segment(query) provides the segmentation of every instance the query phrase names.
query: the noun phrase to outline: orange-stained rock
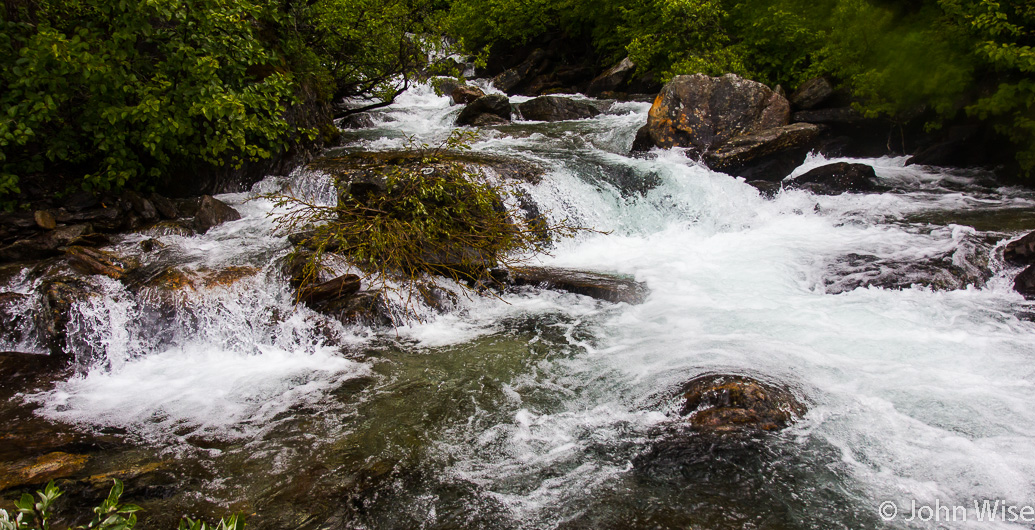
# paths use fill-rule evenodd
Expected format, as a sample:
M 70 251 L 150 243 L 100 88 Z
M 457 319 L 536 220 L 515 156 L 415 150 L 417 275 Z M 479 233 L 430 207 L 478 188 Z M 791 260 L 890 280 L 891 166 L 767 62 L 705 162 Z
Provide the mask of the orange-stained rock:
M 44 484 L 51 480 L 67 477 L 76 474 L 84 468 L 89 460 L 89 456 L 59 452 L 52 452 L 36 458 L 3 464 L 0 464 L 0 491 L 19 486 Z
M 684 403 L 680 414 L 686 416 L 693 427 L 702 431 L 719 433 L 755 430 L 769 431 L 782 429 L 790 425 L 796 417 L 805 413 L 805 407 L 789 390 L 742 375 L 708 374 L 693 379 L 684 386 L 681 392 Z

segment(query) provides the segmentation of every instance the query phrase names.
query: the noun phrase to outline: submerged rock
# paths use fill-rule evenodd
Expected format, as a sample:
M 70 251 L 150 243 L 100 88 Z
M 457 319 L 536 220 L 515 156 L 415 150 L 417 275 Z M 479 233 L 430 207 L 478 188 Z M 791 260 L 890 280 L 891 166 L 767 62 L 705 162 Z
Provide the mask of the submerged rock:
M 520 104 L 518 108 L 523 118 L 527 120 L 552 122 L 557 121 L 574 120 L 590 118 L 601 114 L 598 108 L 592 104 L 558 96 L 541 96 Z
M 53 452 L 35 458 L 0 465 L 0 491 L 24 485 L 41 485 L 55 479 L 67 477 L 82 471 L 89 460 L 88 456 L 84 455 Z
M 636 281 L 628 276 L 585 271 L 555 267 L 514 267 L 509 269 L 509 283 L 516 286 L 528 285 L 570 292 L 616 303 L 623 302 L 631 304 L 639 304 L 646 300 L 649 290 L 644 283 Z
M 805 189 L 817 194 L 832 195 L 848 192 L 868 192 L 879 191 L 883 189 L 879 184 L 873 167 L 865 164 L 858 164 L 839 162 L 818 167 L 784 183 L 785 187 Z
M 211 228 L 227 222 L 242 219 L 239 212 L 225 203 L 209 195 L 203 196 L 199 207 L 194 219 L 194 227 L 198 233 L 205 233 Z
M 501 120 L 508 123 L 511 119 L 512 112 L 509 100 L 506 96 L 498 94 L 484 96 L 479 98 L 467 105 L 460 113 L 456 119 L 455 124 L 459 126 L 484 124 L 486 120 Z
M 683 402 L 680 415 L 687 417 L 691 426 L 702 431 L 716 433 L 751 431 L 769 431 L 782 429 L 788 426 L 798 417 L 805 413 L 806 408 L 789 390 L 742 375 L 706 374 L 687 382 L 680 392 Z

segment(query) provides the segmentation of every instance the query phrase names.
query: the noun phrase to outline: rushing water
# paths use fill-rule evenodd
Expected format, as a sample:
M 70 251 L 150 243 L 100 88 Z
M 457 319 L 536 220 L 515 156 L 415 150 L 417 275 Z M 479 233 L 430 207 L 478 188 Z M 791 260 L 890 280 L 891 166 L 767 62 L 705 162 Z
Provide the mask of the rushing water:
M 626 156 L 635 131 L 644 122 L 649 103 L 612 103 L 597 119 L 556 123 L 521 122 L 481 131 L 473 149 L 533 160 L 548 169 L 542 183 L 518 185 L 549 215 L 603 231 L 558 242 L 545 264 L 634 275 L 652 290 L 643 305 L 610 304 L 576 295 L 529 289 L 494 298 L 461 299 L 456 309 L 390 330 L 343 326 L 292 302 L 291 292 L 275 265 L 290 245 L 273 231 L 270 202 L 251 198 L 285 184 L 280 178 L 258 184 L 254 193 L 224 195 L 244 216 L 198 237 L 160 236 L 162 258 L 198 271 L 254 266 L 261 272 L 236 282 L 200 287 L 169 316 L 145 293 L 131 293 L 115 281 L 100 283 L 105 295 L 80 304 L 70 325 L 70 342 L 85 369 L 49 390 L 21 396 L 49 420 L 122 436 L 173 476 L 160 495 L 139 500 L 149 509 L 148 527 L 169 527 L 181 513 L 214 514 L 244 510 L 258 528 L 934 528 L 938 523 L 907 519 L 913 506 L 966 506 L 949 528 L 1012 528 L 1010 522 L 978 520 L 974 501 L 997 500 L 1018 508 L 1035 504 L 1035 328 L 1000 256 L 1002 243 L 1034 227 L 1035 194 L 1017 189 L 990 187 L 982 175 L 905 166 L 902 158 L 866 160 L 892 192 L 828 196 L 788 190 L 769 201 L 742 181 L 708 170 L 674 150 L 636 159 Z M 752 438 L 703 439 L 681 427 L 674 394 L 682 383 L 704 372 L 740 373 L 786 385 L 808 404 L 808 413 L 786 431 Z M 410 135 L 430 144 L 446 139 L 458 109 L 421 86 L 377 116 L 377 128 L 347 133 L 350 146 L 371 149 L 402 148 Z M 963 270 L 991 269 L 988 282 L 953 290 L 869 287 L 866 279 L 903 274 L 937 258 Z M 317 194 L 326 183 L 317 175 L 298 171 L 291 186 Z M 888 500 L 900 509 L 896 519 L 883 522 L 877 508 Z M 148 234 L 119 243 L 129 253 Z M 814 156 L 795 175 L 827 162 Z M 868 255 L 865 265 L 853 264 L 850 255 Z

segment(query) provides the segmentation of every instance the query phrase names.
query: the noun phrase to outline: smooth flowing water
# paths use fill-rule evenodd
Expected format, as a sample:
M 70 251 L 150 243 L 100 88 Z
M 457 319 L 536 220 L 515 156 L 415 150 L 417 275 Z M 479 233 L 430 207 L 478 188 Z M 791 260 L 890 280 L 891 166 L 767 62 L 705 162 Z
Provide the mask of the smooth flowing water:
M 68 338 L 84 369 L 50 389 L 19 397 L 48 420 L 120 436 L 135 449 L 109 454 L 112 461 L 159 462 L 168 479 L 160 489 L 142 489 L 146 528 L 170 528 L 183 512 L 208 516 L 243 510 L 256 528 L 934 528 L 938 522 L 910 518 L 914 506 L 965 506 L 935 515 L 949 528 L 1012 528 L 1010 521 L 981 519 L 974 503 L 990 500 L 1019 508 L 1035 504 L 1035 334 L 1030 305 L 1011 289 L 1015 270 L 1002 265 L 1001 246 L 1034 226 L 1035 193 L 991 186 L 982 174 L 907 167 L 903 158 L 865 159 L 892 192 L 828 196 L 786 190 L 770 201 L 742 181 L 711 171 L 674 150 L 640 158 L 626 156 L 636 129 L 646 121 L 647 102 L 600 102 L 608 110 L 596 119 L 554 123 L 521 122 L 480 131 L 474 150 L 531 160 L 547 168 L 542 183 L 516 185 L 555 220 L 565 219 L 603 231 L 557 242 L 544 264 L 633 275 L 652 291 L 641 305 L 614 304 L 559 292 L 527 289 L 496 297 L 461 299 L 455 309 L 394 329 L 351 328 L 297 305 L 276 264 L 290 245 L 273 231 L 270 202 L 250 198 L 286 183 L 271 177 L 251 192 L 224 196 L 244 217 L 196 237 L 160 236 L 162 258 L 199 271 L 252 266 L 261 272 L 227 285 L 216 283 L 178 302 L 181 310 L 160 318 L 147 292 L 132 294 L 115 281 L 103 283 L 106 295 L 78 305 Z M 744 374 L 789 387 L 808 405 L 808 412 L 786 431 L 720 441 L 695 435 L 682 425 L 676 392 L 687 380 L 707 372 Z M 402 148 L 410 136 L 432 145 L 447 138 L 458 108 L 420 86 L 377 117 L 377 128 L 347 133 L 350 148 L 374 150 Z M 931 272 L 931 262 L 981 277 L 977 284 L 947 291 L 909 285 L 909 275 Z M 316 194 L 327 180 L 299 170 L 289 184 Z M 812 156 L 795 174 L 828 162 Z M 149 234 L 120 242 L 127 253 Z M 879 288 L 888 277 L 905 288 Z

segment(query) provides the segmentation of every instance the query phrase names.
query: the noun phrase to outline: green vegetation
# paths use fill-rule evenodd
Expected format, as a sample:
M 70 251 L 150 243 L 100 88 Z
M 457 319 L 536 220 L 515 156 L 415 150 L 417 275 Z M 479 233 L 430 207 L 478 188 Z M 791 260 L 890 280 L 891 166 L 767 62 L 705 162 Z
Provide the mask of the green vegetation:
M 337 183 L 339 198 L 336 205 L 327 206 L 289 194 L 267 196 L 288 212 L 276 219 L 282 232 L 308 234 L 300 246 L 313 252 L 307 256 L 302 283 L 311 283 L 317 277 L 326 254 L 332 251 L 346 256 L 363 268 L 374 290 L 400 288 L 412 293 L 420 290 L 422 277 L 429 272 L 450 277 L 461 285 L 482 279 L 489 267 L 512 263 L 523 255 L 540 250 L 551 234 L 571 234 L 577 229 L 567 226 L 545 226 L 541 220 L 526 221 L 523 212 L 508 210 L 501 200 L 507 194 L 502 185 L 488 182 L 454 155 L 469 148 L 472 132 L 455 131 L 444 143 L 434 147 L 424 144 L 416 146 L 415 155 L 399 163 L 383 165 L 379 174 L 358 183 L 341 180 Z
M 0 196 L 16 193 L 26 178 L 63 180 L 76 187 L 97 190 L 142 187 L 185 173 L 268 158 L 292 142 L 315 138 L 320 123 L 309 123 L 288 111 L 301 103 L 320 106 L 345 97 L 372 97 L 389 101 L 407 84 L 407 76 L 425 56 L 423 43 L 413 38 L 431 18 L 419 1 L 382 0 L 145 0 L 12 0 L 0 8 L 0 127 Z
M 0 509 L 0 530 L 50 530 L 51 526 L 53 502 L 64 493 L 52 481 L 41 491 L 37 491 L 38 501 L 31 494 L 24 494 L 20 500 L 15 503 L 17 510 L 13 517 L 5 510 Z M 142 508 L 131 504 L 120 504 L 119 500 L 123 491 L 123 483 L 114 478 L 114 484 L 107 498 L 98 506 L 93 509 L 94 516 L 90 522 L 84 526 L 76 526 L 71 530 L 130 530 L 137 524 L 136 514 Z M 201 521 L 197 521 L 184 517 L 180 522 L 177 530 L 242 530 L 245 526 L 244 519 L 236 514 L 227 518 L 222 519 L 214 526 Z

